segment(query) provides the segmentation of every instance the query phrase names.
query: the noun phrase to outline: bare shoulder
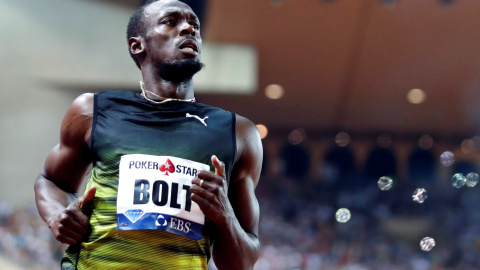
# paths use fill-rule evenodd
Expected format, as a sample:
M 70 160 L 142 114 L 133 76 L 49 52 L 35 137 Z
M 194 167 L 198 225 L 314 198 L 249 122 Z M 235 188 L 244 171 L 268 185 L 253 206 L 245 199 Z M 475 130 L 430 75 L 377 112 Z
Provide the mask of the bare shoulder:
M 260 139 L 259 133 L 257 128 L 253 122 L 246 118 L 237 114 L 236 115 L 236 132 L 237 138 L 244 140 L 247 139 L 256 139 L 254 138 Z
M 66 113 L 62 122 L 61 131 L 61 142 L 67 144 L 74 143 L 78 143 L 79 141 L 88 142 L 90 138 L 90 132 L 92 127 L 94 106 L 94 94 L 90 93 L 86 93 L 77 97 L 72 103 L 68 109 Z
M 80 113 L 84 115 L 88 115 L 92 117 L 93 113 L 94 93 L 84 93 L 77 97 L 73 102 L 71 106 L 71 108 L 75 109 L 76 110 Z

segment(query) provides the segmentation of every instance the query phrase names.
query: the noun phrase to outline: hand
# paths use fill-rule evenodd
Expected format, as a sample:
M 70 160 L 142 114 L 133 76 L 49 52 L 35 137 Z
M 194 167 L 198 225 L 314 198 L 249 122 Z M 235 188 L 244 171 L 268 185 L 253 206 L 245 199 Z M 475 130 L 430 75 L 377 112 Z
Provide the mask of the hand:
M 212 163 L 215 168 L 215 174 L 208 171 L 200 171 L 192 181 L 191 192 L 191 199 L 198 204 L 200 208 L 207 218 L 217 224 L 221 224 L 226 221 L 226 218 L 234 213 L 228 198 L 228 195 L 225 170 L 225 164 L 214 155 L 211 159 Z
M 86 194 L 79 198 L 62 211 L 50 219 L 48 223 L 49 227 L 53 232 L 55 237 L 59 242 L 71 245 L 75 245 L 81 242 L 89 232 L 89 216 L 87 216 L 88 208 L 88 204 L 92 201 L 95 196 L 96 191 L 96 187 L 91 187 L 86 193 Z

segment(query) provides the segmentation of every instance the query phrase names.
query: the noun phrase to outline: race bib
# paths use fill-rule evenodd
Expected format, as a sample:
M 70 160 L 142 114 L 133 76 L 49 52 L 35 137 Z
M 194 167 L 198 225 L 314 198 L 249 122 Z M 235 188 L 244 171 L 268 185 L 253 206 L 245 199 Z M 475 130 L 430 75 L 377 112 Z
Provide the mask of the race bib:
M 192 180 L 200 170 L 210 170 L 208 165 L 180 158 L 168 156 L 157 156 L 138 154 L 122 155 L 119 167 L 119 177 L 117 203 L 117 230 L 138 230 L 153 229 L 162 230 L 197 240 L 201 239 L 204 222 L 204 215 L 197 204 L 191 200 L 190 186 Z

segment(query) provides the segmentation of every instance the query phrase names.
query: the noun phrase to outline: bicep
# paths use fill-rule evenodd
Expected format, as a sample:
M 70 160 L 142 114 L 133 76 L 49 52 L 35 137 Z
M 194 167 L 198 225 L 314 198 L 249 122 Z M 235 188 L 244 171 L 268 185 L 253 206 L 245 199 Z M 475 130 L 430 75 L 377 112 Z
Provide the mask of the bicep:
M 92 125 L 93 107 L 93 95 L 89 94 L 84 94 L 77 98 L 68 109 L 62 122 L 60 138 L 60 143 L 55 146 L 48 155 L 44 167 L 44 176 L 55 183 L 59 187 L 65 191 L 73 193 L 77 191 L 81 184 L 85 175 L 89 168 L 91 163 L 91 157 L 88 142 Z
M 51 150 L 47 157 L 44 167 L 44 177 L 52 181 L 60 188 L 65 191 L 75 194 L 80 187 L 85 176 L 89 168 L 91 163 L 87 156 L 88 155 L 87 150 L 83 150 L 68 146 L 59 143 Z

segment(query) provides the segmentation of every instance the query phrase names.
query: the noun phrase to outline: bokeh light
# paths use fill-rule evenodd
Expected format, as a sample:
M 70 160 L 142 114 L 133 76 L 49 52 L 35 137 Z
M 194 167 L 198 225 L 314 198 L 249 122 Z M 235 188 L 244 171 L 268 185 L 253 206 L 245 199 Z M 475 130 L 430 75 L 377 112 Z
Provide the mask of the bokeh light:
M 288 136 L 288 140 L 291 144 L 296 145 L 297 145 L 303 142 L 306 138 L 306 131 L 303 129 L 299 128 L 291 131 Z
M 467 174 L 466 178 L 466 182 L 465 184 L 469 187 L 474 187 L 478 184 L 479 180 L 479 175 L 477 173 L 471 172 Z
M 426 98 L 426 94 L 423 90 L 419 89 L 413 89 L 409 91 L 407 95 L 407 99 L 410 103 L 415 104 L 420 104 L 424 102 Z
M 335 142 L 338 146 L 343 147 L 347 146 L 350 142 L 350 135 L 348 133 L 344 132 L 339 132 L 335 137 Z
M 423 251 L 428 251 L 432 250 L 436 243 L 434 239 L 430 237 L 424 237 L 420 242 L 420 246 Z
M 427 191 L 423 188 L 419 188 L 415 190 L 412 196 L 413 201 L 419 203 L 423 203 L 426 199 L 428 196 L 428 195 Z
M 267 137 L 268 133 L 268 129 L 265 125 L 261 124 L 257 124 L 256 126 L 259 131 L 261 139 L 263 139 Z
M 338 209 L 335 215 L 336 220 L 341 223 L 345 223 L 349 221 L 351 217 L 351 212 L 346 208 L 342 208 Z
M 418 143 L 419 147 L 425 150 L 431 149 L 433 147 L 434 143 L 434 142 L 433 138 L 429 135 L 425 134 L 420 137 Z
M 453 175 L 451 180 L 452 182 L 452 186 L 456 187 L 454 188 L 459 188 L 463 187 L 466 183 L 467 180 L 465 176 L 461 173 L 458 173 Z
M 455 157 L 453 153 L 449 151 L 444 151 L 440 156 L 440 163 L 444 166 L 452 166 L 455 161 Z
M 386 176 L 382 176 L 378 181 L 378 186 L 380 190 L 384 191 L 389 190 L 391 189 L 393 185 L 393 181 L 392 178 Z
M 472 152 L 475 151 L 476 147 L 476 144 L 474 139 L 464 139 L 461 144 L 461 148 L 462 152 L 467 154 Z
M 282 98 L 284 94 L 284 90 L 282 86 L 277 84 L 270 84 L 272 85 L 268 85 L 265 89 L 265 94 L 267 98 L 272 99 L 278 99 Z

